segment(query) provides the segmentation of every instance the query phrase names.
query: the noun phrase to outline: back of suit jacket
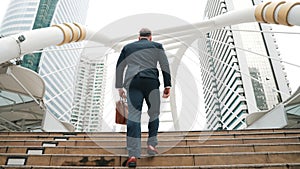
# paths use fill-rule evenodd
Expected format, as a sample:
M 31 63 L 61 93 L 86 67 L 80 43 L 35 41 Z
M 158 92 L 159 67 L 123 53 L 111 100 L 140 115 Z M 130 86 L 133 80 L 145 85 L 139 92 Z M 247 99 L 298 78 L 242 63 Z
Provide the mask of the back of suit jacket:
M 127 87 L 134 76 L 135 77 L 138 73 L 140 77 L 156 79 L 158 80 L 159 73 L 157 67 L 158 62 L 162 71 L 164 82 L 164 86 L 171 86 L 171 81 L 169 65 L 166 55 L 162 46 L 162 44 L 145 39 L 141 39 L 141 40 L 131 43 L 125 46 L 122 50 L 117 63 L 116 72 L 116 83 L 115 87 L 118 88 Z M 123 77 L 124 71 L 127 66 L 125 77 L 124 80 Z

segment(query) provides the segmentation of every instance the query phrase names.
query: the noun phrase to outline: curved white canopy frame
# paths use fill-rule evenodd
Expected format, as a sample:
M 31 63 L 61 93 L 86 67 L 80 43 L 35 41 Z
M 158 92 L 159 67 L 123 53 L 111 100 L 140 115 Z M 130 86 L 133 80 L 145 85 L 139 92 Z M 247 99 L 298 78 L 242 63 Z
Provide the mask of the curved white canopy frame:
M 17 93 L 25 95 L 28 95 L 30 90 L 31 97 L 41 100 L 43 99 L 45 91 L 45 84 L 43 79 L 35 72 L 29 69 L 23 67 L 11 65 L 11 66 L 0 68 L 0 88 L 10 92 Z

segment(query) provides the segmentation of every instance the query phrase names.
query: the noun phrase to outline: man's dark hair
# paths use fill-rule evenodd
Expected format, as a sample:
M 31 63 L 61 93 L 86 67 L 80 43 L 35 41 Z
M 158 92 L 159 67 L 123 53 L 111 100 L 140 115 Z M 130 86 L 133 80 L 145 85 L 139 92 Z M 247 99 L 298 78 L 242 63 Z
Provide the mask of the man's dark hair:
M 143 28 L 139 31 L 139 35 L 143 37 L 148 37 L 152 35 L 150 34 L 152 34 L 150 29 L 146 28 Z

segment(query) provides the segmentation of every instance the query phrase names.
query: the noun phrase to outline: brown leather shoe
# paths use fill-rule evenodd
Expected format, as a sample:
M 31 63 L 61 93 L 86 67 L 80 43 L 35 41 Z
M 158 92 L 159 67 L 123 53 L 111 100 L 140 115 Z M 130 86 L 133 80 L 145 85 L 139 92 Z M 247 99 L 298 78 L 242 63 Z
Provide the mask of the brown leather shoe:
M 128 158 L 126 165 L 126 166 L 131 167 L 136 167 L 137 160 L 136 157 L 132 157 Z
M 159 153 L 157 149 L 154 147 L 150 145 L 148 145 L 147 149 L 147 153 L 152 156 L 153 156 Z

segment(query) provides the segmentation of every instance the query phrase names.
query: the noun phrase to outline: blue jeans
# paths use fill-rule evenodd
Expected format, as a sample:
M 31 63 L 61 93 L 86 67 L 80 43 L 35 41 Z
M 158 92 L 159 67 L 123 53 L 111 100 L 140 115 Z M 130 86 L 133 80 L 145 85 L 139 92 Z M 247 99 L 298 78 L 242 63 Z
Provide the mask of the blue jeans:
M 127 148 L 129 157 L 136 156 L 134 157 L 140 158 L 141 154 L 141 123 L 140 125 L 143 102 L 145 98 L 148 109 L 149 120 L 148 127 L 148 139 L 147 144 L 155 147 L 158 143 L 157 136 L 159 124 L 160 105 L 160 101 L 159 82 L 157 79 L 143 78 L 136 76 L 132 81 L 129 87 L 128 92 L 128 109 L 127 132 Z

